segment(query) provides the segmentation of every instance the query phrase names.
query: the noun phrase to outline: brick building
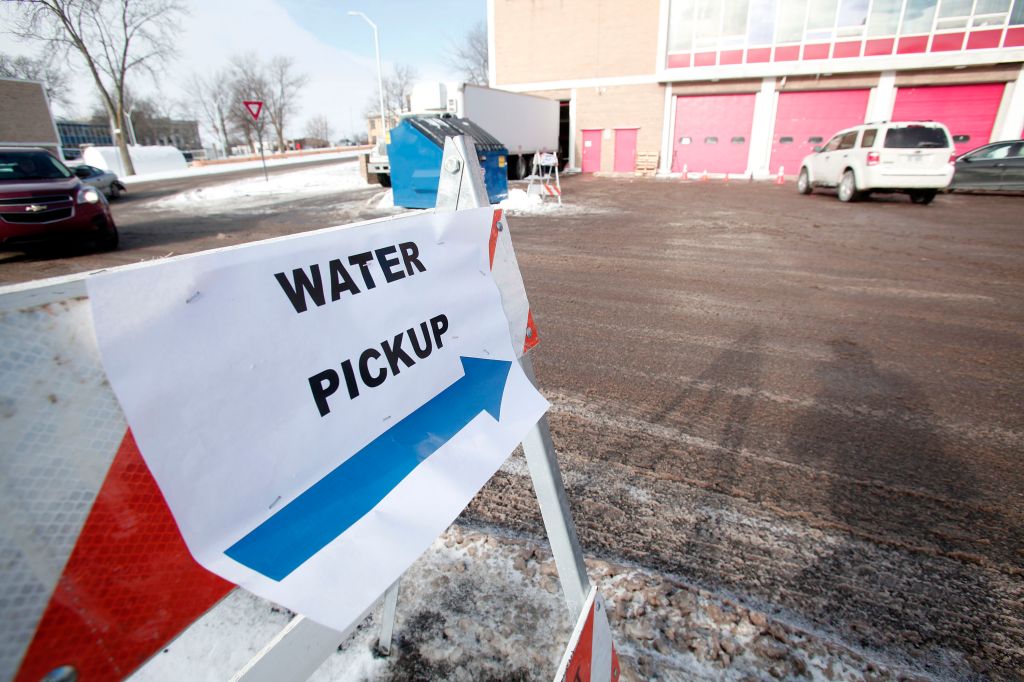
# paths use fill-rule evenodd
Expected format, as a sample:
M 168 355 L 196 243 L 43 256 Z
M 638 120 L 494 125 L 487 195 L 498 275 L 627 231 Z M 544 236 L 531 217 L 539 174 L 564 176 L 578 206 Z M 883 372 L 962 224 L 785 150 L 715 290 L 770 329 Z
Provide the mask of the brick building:
M 1024 126 L 1024 0 L 547 0 L 488 0 L 490 86 L 559 99 L 569 111 L 568 139 L 564 145 L 569 164 L 586 172 L 632 171 L 637 153 L 658 154 L 659 172 L 702 171 L 769 176 L 782 167 L 795 176 L 801 158 L 839 129 L 868 121 L 930 119 L 946 123 L 960 153 L 995 140 L 1021 138 Z

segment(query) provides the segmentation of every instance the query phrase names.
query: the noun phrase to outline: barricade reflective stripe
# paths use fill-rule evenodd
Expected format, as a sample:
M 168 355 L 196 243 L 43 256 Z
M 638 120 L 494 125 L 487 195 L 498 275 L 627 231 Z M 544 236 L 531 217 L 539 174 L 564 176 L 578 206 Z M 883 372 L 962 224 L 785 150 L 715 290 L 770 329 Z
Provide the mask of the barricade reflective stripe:
M 613 642 L 607 616 L 607 609 L 596 587 L 592 587 L 555 677 L 555 682 L 618 682 L 621 675 L 621 669 Z
M 169 511 L 129 431 L 124 438 L 52 596 L 18 672 L 17 680 L 36 681 L 58 666 L 72 665 L 81 680 L 117 679 L 126 676 L 233 589 L 233 585 L 204 570 L 191 558 Z
M 126 421 L 107 382 L 95 344 L 89 306 L 80 277 L 57 280 L 57 284 L 18 285 L 0 290 L 0 446 L 0 480 L 4 490 L 0 512 L 0 550 L 5 558 L 4 580 L 0 584 L 0 599 L 9 604 L 0 623 L 0 679 L 38 680 L 62 664 L 75 667 L 81 679 L 110 679 L 127 675 L 233 587 L 218 579 L 204 588 L 202 571 L 186 551 L 162 498 L 126 432 Z

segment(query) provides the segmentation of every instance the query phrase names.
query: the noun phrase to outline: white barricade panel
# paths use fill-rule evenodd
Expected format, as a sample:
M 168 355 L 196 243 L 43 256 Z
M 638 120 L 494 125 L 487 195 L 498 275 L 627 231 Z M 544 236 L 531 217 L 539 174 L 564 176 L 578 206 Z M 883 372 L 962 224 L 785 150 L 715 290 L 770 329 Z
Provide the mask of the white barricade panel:
M 333 629 L 343 630 L 378 598 L 454 519 L 543 414 L 547 404 L 520 369 L 487 255 L 494 212 L 487 208 L 440 214 L 417 214 L 393 220 L 329 230 L 105 272 L 87 280 L 98 340 L 106 370 L 147 462 L 194 557 L 209 570 Z
M 102 369 L 95 343 L 88 302 L 83 297 L 38 301 L 30 290 L 0 294 L 0 476 L 4 499 L 0 509 L 0 553 L 6 566 L 0 588 L 4 617 L 0 627 L 0 678 L 38 679 L 57 667 L 72 666 L 82 678 L 112 678 L 127 674 L 231 588 L 193 563 L 178 536 L 160 495 L 126 433 L 125 420 Z

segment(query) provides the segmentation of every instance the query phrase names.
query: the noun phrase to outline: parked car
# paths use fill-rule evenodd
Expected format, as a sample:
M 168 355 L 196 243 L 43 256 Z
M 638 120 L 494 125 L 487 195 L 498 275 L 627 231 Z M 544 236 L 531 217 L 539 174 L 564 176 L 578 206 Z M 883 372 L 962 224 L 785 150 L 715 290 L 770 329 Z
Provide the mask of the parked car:
M 62 163 L 44 149 L 30 148 L 0 147 L 0 248 L 12 245 L 47 241 L 61 243 L 69 240 L 93 243 L 96 247 L 105 250 L 116 248 L 118 241 L 118 232 L 107 200 L 99 190 L 86 184 Z
M 72 167 L 73 172 L 86 184 L 93 186 L 102 192 L 110 199 L 116 199 L 120 197 L 121 193 L 127 191 L 114 172 L 107 170 L 84 164 L 80 164 Z
M 970 151 L 957 158 L 954 166 L 955 171 L 950 190 L 984 189 L 991 190 L 1024 190 L 1024 140 L 1017 140 L 992 143 Z
M 810 194 L 814 187 L 836 187 L 839 200 L 846 202 L 859 200 L 874 192 L 902 192 L 908 194 L 914 203 L 929 204 L 939 191 L 947 187 L 953 175 L 954 147 L 948 130 L 944 124 L 927 121 L 907 122 L 886 122 L 866 124 L 840 131 L 825 145 L 803 159 L 797 184 L 800 194 Z

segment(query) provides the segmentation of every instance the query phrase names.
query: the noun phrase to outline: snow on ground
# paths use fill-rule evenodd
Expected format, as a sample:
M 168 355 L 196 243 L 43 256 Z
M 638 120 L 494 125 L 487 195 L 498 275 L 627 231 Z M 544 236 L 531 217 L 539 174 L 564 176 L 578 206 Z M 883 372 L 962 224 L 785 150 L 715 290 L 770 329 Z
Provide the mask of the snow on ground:
M 556 568 L 546 544 L 498 530 L 452 525 L 402 578 L 391 656 L 383 658 L 374 652 L 382 618 L 380 605 L 310 678 L 313 682 L 371 680 L 440 679 L 462 681 L 489 679 L 544 680 L 553 677 L 572 630 L 559 585 Z M 624 680 L 697 680 L 804 679 L 821 682 L 828 680 L 897 679 L 900 672 L 889 670 L 840 645 L 663 574 L 628 565 L 591 558 L 587 560 L 588 572 L 605 599 Z M 290 621 L 291 613 L 238 589 L 132 676 L 133 682 L 228 679 Z
M 409 210 L 394 206 L 393 191 L 364 182 L 356 163 L 339 163 L 274 175 L 266 179 L 260 176 L 219 183 L 212 179 L 212 184 L 151 201 L 147 206 L 159 210 L 173 210 L 190 213 L 204 213 L 235 212 L 241 209 L 265 209 L 275 204 L 303 198 L 320 197 L 348 191 L 379 188 L 366 202 L 368 208 L 383 210 Z M 509 197 L 497 205 L 512 214 L 545 215 L 555 213 L 564 214 L 601 212 L 600 208 L 580 205 L 565 201 L 560 206 L 555 198 L 527 194 L 524 189 L 514 188 L 509 191 Z
M 233 181 L 212 184 L 208 186 L 179 193 L 149 202 L 149 208 L 161 210 L 174 210 L 191 213 L 210 213 L 236 211 L 241 207 L 250 208 L 263 208 L 282 202 L 311 197 L 331 195 L 341 192 L 365 189 L 380 186 L 369 184 L 361 177 L 357 163 L 339 163 L 270 176 L 266 179 L 260 175 Z
M 263 167 L 262 160 L 251 160 L 202 166 L 192 166 L 187 169 L 122 177 L 121 181 L 130 189 L 133 184 L 158 180 L 185 178 L 220 174 Z M 267 160 L 266 165 L 269 168 L 298 165 L 319 161 L 348 159 L 364 154 L 366 150 L 350 150 L 335 153 L 313 154 L 277 159 Z
M 528 194 L 526 190 L 517 188 L 510 188 L 508 198 L 500 202 L 498 206 L 514 215 L 519 214 L 527 214 L 540 215 L 556 213 L 563 214 L 574 214 L 603 212 L 600 208 L 575 204 L 563 197 L 561 206 L 556 197 L 543 197 L 537 194 Z

